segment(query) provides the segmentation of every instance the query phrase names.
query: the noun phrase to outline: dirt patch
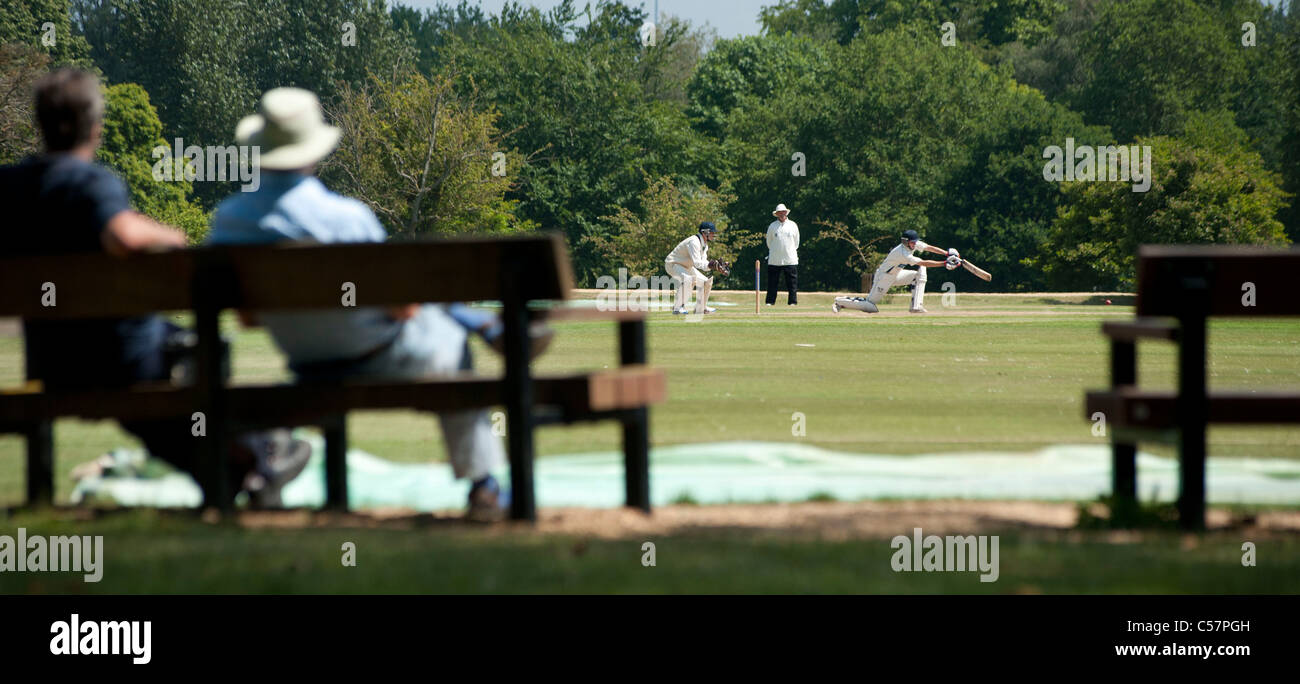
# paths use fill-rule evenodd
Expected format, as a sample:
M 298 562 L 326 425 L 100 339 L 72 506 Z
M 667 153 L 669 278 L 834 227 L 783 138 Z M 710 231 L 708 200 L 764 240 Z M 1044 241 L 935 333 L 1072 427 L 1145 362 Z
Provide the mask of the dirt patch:
M 717 534 L 839 541 L 855 539 L 888 539 L 921 527 L 927 535 L 1012 533 L 1016 532 L 1082 539 L 1085 533 L 1074 529 L 1078 518 L 1077 504 L 1022 501 L 937 501 L 793 503 L 789 504 L 679 505 L 658 507 L 651 516 L 631 509 L 541 508 L 536 526 L 507 522 L 488 524 L 464 522 L 457 513 L 423 514 L 394 509 L 341 514 L 309 511 L 258 512 L 238 513 L 236 523 L 249 528 L 308 528 L 331 527 L 379 529 L 414 529 L 434 527 L 474 530 L 491 535 L 525 532 L 605 539 L 639 539 L 688 534 Z M 1236 519 L 1227 510 L 1211 509 L 1206 517 L 1210 530 L 1249 530 L 1262 536 L 1300 533 L 1300 511 L 1263 512 L 1246 519 Z M 1119 544 L 1141 542 L 1146 532 L 1117 531 L 1087 534 L 1092 538 Z

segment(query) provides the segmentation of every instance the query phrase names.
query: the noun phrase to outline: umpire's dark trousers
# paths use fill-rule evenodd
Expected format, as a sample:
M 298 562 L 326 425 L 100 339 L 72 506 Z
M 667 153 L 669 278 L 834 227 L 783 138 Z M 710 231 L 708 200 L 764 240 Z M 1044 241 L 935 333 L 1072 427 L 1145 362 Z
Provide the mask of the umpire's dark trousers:
M 782 266 L 768 265 L 768 285 L 766 295 L 766 303 L 771 305 L 776 303 L 778 288 L 778 278 L 784 273 L 787 285 L 788 298 L 787 302 L 790 306 L 797 304 L 797 265 L 788 265 Z

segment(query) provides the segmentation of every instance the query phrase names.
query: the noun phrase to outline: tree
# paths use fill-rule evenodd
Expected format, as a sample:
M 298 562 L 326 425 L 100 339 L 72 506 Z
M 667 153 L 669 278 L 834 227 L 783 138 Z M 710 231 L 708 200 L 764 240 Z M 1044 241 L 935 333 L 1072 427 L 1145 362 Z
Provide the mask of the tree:
M 513 217 L 514 202 L 503 199 L 523 163 L 518 152 L 503 150 L 503 138 L 493 126 L 498 116 L 494 110 L 477 108 L 474 96 L 462 97 L 453 90 L 451 77 L 436 75 L 430 80 L 411 69 L 392 81 L 375 76 L 364 88 L 354 89 L 346 84 L 330 116 L 342 130 L 341 148 L 324 163 L 322 175 L 338 192 L 361 199 L 385 222 L 391 235 L 404 236 L 474 232 L 505 232 L 531 227 Z
M 1049 34 L 1054 17 L 1065 8 L 1059 0 L 831 0 L 828 4 L 822 0 L 784 0 L 777 5 L 764 8 L 759 17 L 767 35 L 797 34 L 824 40 L 830 39 L 846 45 L 859 35 L 886 32 L 908 24 L 919 24 L 936 33 L 944 22 L 953 22 L 961 41 L 995 47 L 1015 40 L 1032 43 Z
M 72 0 L 76 25 L 93 47 L 91 54 L 110 82 L 137 82 L 151 94 L 169 137 L 182 137 L 187 144 L 209 145 L 230 144 L 237 120 L 253 111 L 262 92 L 278 86 L 298 86 L 315 92 L 328 104 L 344 83 L 361 86 L 368 71 L 388 74 L 415 59 L 402 35 L 394 29 L 383 0 L 314 0 L 308 4 L 291 0 L 265 0 L 251 3 L 196 0 Z M 234 189 L 234 184 L 204 183 L 198 192 L 209 206 Z
M 89 48 L 85 38 L 74 32 L 68 4 L 65 0 L 9 0 L 0 5 L 0 45 L 11 44 L 26 45 L 46 53 L 55 66 L 71 65 L 89 67 Z
M 1133 192 L 1126 183 L 1076 182 L 1067 184 L 1067 202 L 1062 205 L 1042 254 L 1030 261 L 1045 271 L 1053 287 L 1084 290 L 1132 289 L 1137 248 L 1140 244 L 1286 244 L 1282 224 L 1275 218 L 1285 199 L 1276 174 L 1266 170 L 1258 153 L 1250 150 L 1246 135 L 1232 123 L 1230 113 L 1191 114 L 1183 137 L 1157 136 L 1137 139 L 1137 144 L 1152 146 L 1152 184 L 1146 193 Z
M 815 88 L 827 71 L 830 48 L 822 43 L 803 36 L 781 35 L 777 36 L 750 36 L 717 42 L 709 53 L 699 64 L 687 87 L 690 103 L 687 112 L 697 129 L 713 137 L 723 136 L 725 120 L 746 98 L 755 98 L 746 106 L 756 106 L 765 98 L 780 97 L 803 88 Z
M 422 11 L 400 4 L 394 4 L 389 13 L 394 29 L 409 36 L 417 53 L 416 64 L 421 73 L 434 73 L 437 69 L 437 52 L 451 36 L 467 37 L 476 30 L 488 27 L 489 17 L 478 3 L 473 3 L 468 0 L 461 0 L 454 6 L 441 3 L 432 8 Z
M 157 146 L 170 147 L 163 139 L 163 127 L 144 89 L 137 84 L 116 84 L 105 89 L 106 105 L 102 145 L 97 154 L 98 160 L 115 169 L 127 184 L 133 207 L 159 221 L 179 228 L 185 232 L 192 244 L 200 243 L 207 230 L 209 215 L 189 199 L 192 192 L 192 185 L 182 177 L 169 181 L 155 179 L 153 172 L 156 160 L 152 153 Z
M 34 120 L 32 91 L 34 84 L 47 70 L 50 58 L 38 49 L 19 43 L 0 44 L 0 165 L 13 163 L 30 154 L 37 152 L 39 147 L 39 136 Z
M 714 222 L 718 229 L 717 236 L 710 246 L 710 257 L 734 262 L 741 249 L 757 243 L 760 238 L 758 234 L 730 229 L 723 208 L 734 199 L 725 187 L 717 191 L 707 187 L 679 188 L 669 176 L 649 180 L 640 198 L 641 212 L 635 213 L 621 206 L 614 214 L 600 218 L 612 227 L 608 234 L 585 238 L 607 259 L 607 274 L 615 274 L 620 267 L 626 268 L 630 276 L 662 276 L 664 259 L 681 240 L 693 233 L 703 221 Z
M 1018 40 L 1002 45 L 996 58 L 999 63 L 1004 62 L 1012 63 L 1017 80 L 1041 91 L 1052 102 L 1066 102 L 1065 97 L 1081 88 L 1087 79 L 1084 63 L 1084 43 L 1096 22 L 1101 10 L 1110 0 L 1069 0 L 1064 11 L 1058 14 L 1049 33 L 1032 45 Z
M 609 266 L 587 237 L 604 235 L 612 226 L 599 217 L 613 215 L 621 206 L 637 213 L 647 179 L 669 175 L 682 187 L 701 186 L 705 171 L 716 167 L 716 145 L 692 128 L 681 103 L 662 98 L 660 91 L 648 86 L 645 53 L 663 46 L 643 47 L 637 34 L 646 14 L 617 3 L 602 2 L 587 9 L 586 24 L 580 24 L 568 2 L 547 13 L 510 4 L 485 27 L 473 29 L 466 37 L 451 35 L 436 52 L 438 67 L 455 64 L 458 92 L 479 92 L 480 101 L 500 112 L 499 129 L 512 132 L 510 140 L 527 158 L 516 188 L 506 197 L 519 200 L 518 215 L 546 229 L 561 229 L 568 238 L 579 283 L 592 284 Z
M 639 58 L 641 79 L 647 96 L 653 99 L 672 103 L 683 108 L 688 102 L 687 85 L 692 82 L 698 66 L 704 54 L 716 40 L 714 31 L 695 28 L 688 22 L 665 14 L 656 28 L 656 44 L 641 51 Z
M 1119 140 L 1130 140 L 1139 135 L 1178 135 L 1191 112 L 1208 112 L 1228 109 L 1246 77 L 1246 59 L 1240 46 L 1238 27 L 1226 31 L 1223 22 L 1211 9 L 1192 0 L 1135 0 L 1107 5 L 1086 40 L 1084 58 L 1087 80 L 1070 101 L 1089 123 L 1109 126 Z
M 998 284 L 1031 285 L 1038 274 L 1019 263 L 1044 240 L 1060 197 L 1059 185 L 1043 181 L 1041 153 L 1047 144 L 1064 144 L 1066 137 L 1103 142 L 1110 137 L 1104 128 L 1085 126 L 1079 117 L 983 63 L 969 51 L 945 48 L 928 28 L 911 26 L 859 38 L 846 47 L 833 49 L 826 77 L 766 100 L 743 99 L 725 122 L 725 150 L 733 165 L 738 198 L 729 211 L 736 223 L 754 219 L 758 230 L 770 220 L 767 213 L 777 201 L 787 204 L 801 226 L 806 247 L 801 248 L 801 280 L 813 287 L 838 289 L 859 288 L 859 275 L 844 265 L 844 248 L 836 241 L 816 240 L 819 223 L 844 223 L 862 244 L 885 235 L 896 240 L 906 228 L 918 230 L 925 240 L 960 248 L 984 267 L 1004 273 Z M 806 175 L 800 176 L 790 158 L 798 153 L 806 163 Z M 741 258 L 762 257 L 761 247 Z M 977 282 L 963 281 L 963 289 L 983 286 Z

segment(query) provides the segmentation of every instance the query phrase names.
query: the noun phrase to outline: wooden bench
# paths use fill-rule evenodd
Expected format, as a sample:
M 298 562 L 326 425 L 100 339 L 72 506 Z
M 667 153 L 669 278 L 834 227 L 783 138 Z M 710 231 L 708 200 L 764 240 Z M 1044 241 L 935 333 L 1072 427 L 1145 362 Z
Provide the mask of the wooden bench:
M 326 445 L 326 507 L 347 509 L 345 412 L 355 409 L 409 409 L 431 412 L 504 406 L 512 490 L 510 516 L 523 521 L 536 519 L 533 478 L 534 428 L 549 424 L 612 419 L 622 424 L 627 505 L 649 511 L 648 407 L 666 397 L 663 371 L 647 368 L 643 313 L 568 313 L 554 305 L 568 298 L 573 279 L 562 237 L 548 233 L 505 238 L 442 240 L 400 243 L 215 247 L 113 258 L 103 253 L 0 259 L 0 316 L 69 319 L 129 316 L 165 311 L 192 311 L 198 336 L 196 381 L 192 385 L 148 384 L 113 390 L 44 391 L 35 383 L 0 393 L 0 432 L 24 434 L 27 444 L 27 496 L 29 504 L 50 505 L 53 498 L 53 419 L 61 417 L 127 420 L 206 417 L 208 436 L 195 439 L 207 492 L 224 508 L 233 505 L 224 473 L 231 436 L 247 429 L 295 425 L 322 426 Z M 503 306 L 505 372 L 500 378 L 467 375 L 406 382 L 349 380 L 340 384 L 228 386 L 222 375 L 218 319 L 224 310 L 338 309 L 346 282 L 353 284 L 357 306 L 393 306 L 411 302 L 500 301 Z M 576 317 L 617 323 L 621 366 L 609 370 L 538 377 L 530 371 L 528 326 L 542 316 L 557 319 Z M 41 306 L 44 282 L 56 284 L 57 307 Z
M 1282 250 L 1251 247 L 1222 247 L 1144 246 L 1139 249 L 1136 319 L 1128 322 L 1106 322 L 1101 329 L 1111 343 L 1111 389 L 1086 393 L 1086 416 L 1102 413 L 1111 429 L 1113 464 L 1113 493 L 1117 506 L 1137 506 L 1136 443 L 1144 440 L 1168 441 L 1177 445 L 1180 464 L 1179 523 L 1186 529 L 1204 529 L 1205 519 L 1206 428 L 1208 423 L 1265 424 L 1300 423 L 1300 393 L 1275 391 L 1207 391 L 1207 318 L 1216 317 L 1300 316 L 1300 300 L 1295 293 L 1294 274 L 1300 273 L 1300 249 Z M 1144 339 L 1170 341 L 1178 346 L 1178 380 L 1175 392 L 1145 390 L 1138 387 L 1136 343 Z

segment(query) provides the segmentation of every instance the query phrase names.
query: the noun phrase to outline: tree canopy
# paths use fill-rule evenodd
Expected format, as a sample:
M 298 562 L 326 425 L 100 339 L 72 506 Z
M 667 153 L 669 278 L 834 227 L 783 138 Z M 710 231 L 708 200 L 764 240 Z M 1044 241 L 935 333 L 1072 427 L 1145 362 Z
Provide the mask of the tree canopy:
M 765 256 L 762 238 L 774 204 L 786 203 L 802 227 L 801 280 L 809 289 L 856 290 L 873 259 L 858 248 L 880 249 L 910 227 L 933 243 L 956 247 L 999 277 L 988 288 L 1112 288 L 1131 283 L 1134 248 L 1143 241 L 1284 244 L 1300 234 L 1300 21 L 1293 1 L 1270 5 L 1254 0 L 775 0 L 758 11 L 761 34 L 718 40 L 710 28 L 665 15 L 649 41 L 645 6 L 617 0 L 565 0 L 545 11 L 513 1 L 492 14 L 470 0 L 447 1 L 423 10 L 376 0 L 217 2 L 201 0 L 18 0 L 0 8 L 0 163 L 12 161 L 39 148 L 30 112 L 30 86 L 46 69 L 65 64 L 85 65 L 103 75 L 109 96 L 102 158 L 126 177 L 140 209 L 200 234 L 205 216 L 236 183 L 155 181 L 146 168 L 155 144 L 229 145 L 235 126 L 268 88 L 293 85 L 318 92 L 331 121 L 345 130 L 339 150 L 320 167 L 326 184 L 369 203 L 394 236 L 554 229 L 566 235 L 581 285 L 625 267 L 656 269 L 657 252 L 707 217 L 726 229 L 718 248 L 743 261 Z M 1060 182 L 1044 177 L 1045 153 L 1071 140 L 1082 146 L 1151 146 L 1153 180 L 1145 193 L 1118 181 Z

